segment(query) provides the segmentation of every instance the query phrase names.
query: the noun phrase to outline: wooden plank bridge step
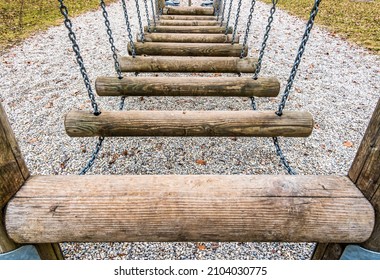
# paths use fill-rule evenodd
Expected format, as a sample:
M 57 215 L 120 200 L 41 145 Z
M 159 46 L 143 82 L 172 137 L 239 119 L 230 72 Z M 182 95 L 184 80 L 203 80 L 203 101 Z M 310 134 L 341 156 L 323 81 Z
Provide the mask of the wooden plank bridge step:
M 120 61 L 121 71 L 126 72 L 198 72 L 221 73 L 254 73 L 257 60 L 256 58 L 221 57 L 210 57 L 166 56 L 137 56 L 134 58 L 129 56 L 127 57 L 120 57 Z
M 239 44 L 201 43 L 175 43 L 153 42 L 147 42 L 143 43 L 139 42 L 134 43 L 136 55 L 142 55 L 175 56 L 201 56 L 224 57 L 241 57 L 243 45 Z M 246 57 L 248 52 L 248 47 L 244 46 L 243 56 Z M 132 54 L 132 48 L 130 43 L 128 43 L 128 50 L 129 54 Z
M 226 32 L 226 26 L 173 26 L 163 26 L 159 25 L 154 28 L 151 25 L 151 32 L 164 33 L 220 33 L 225 34 Z M 233 29 L 231 26 L 227 28 L 227 34 L 231 34 L 233 33 Z M 148 26 L 144 26 L 144 32 L 148 32 Z
M 215 16 L 209 16 L 193 15 L 187 16 L 189 15 L 162 15 L 158 18 L 160 18 L 160 20 L 209 20 L 217 20 L 217 17 Z
M 207 7 L 187 6 L 185 7 L 168 7 L 164 8 L 163 13 L 165 15 L 202 15 L 213 16 L 214 14 L 214 8 L 212 7 Z
M 158 21 L 157 22 L 157 26 L 220 26 L 220 23 L 217 21 L 211 20 L 213 21 L 204 21 L 206 20 L 201 21 L 197 21 L 193 20 L 194 21 L 188 20 L 160 20 Z
M 9 203 L 5 213 L 6 230 L 11 239 L 19 243 L 101 242 L 115 241 L 136 242 L 205 241 L 236 242 L 344 242 L 361 243 L 369 237 L 374 227 L 374 209 L 349 179 L 343 176 L 231 175 L 109 175 L 32 176 Z
M 271 111 L 253 111 L 248 111 L 104 111 L 100 115 L 96 116 L 92 113 L 84 111 L 72 111 L 67 114 L 65 118 L 65 125 L 66 133 L 72 137 L 89 137 L 100 136 L 115 137 L 134 136 L 138 137 L 151 136 L 185 137 L 271 137 L 277 136 L 296 137 L 306 137 L 311 134 L 313 127 L 313 119 L 311 114 L 307 112 L 286 112 L 280 117 Z
M 277 96 L 280 90 L 280 82 L 275 78 L 260 78 L 255 80 L 251 77 L 190 77 L 174 77 L 125 77 L 121 80 L 116 77 L 100 77 L 96 79 L 96 91 L 99 96 L 244 96 L 249 97 L 253 96 L 260 97 L 273 97 Z
M 189 33 L 148 33 L 150 32 L 144 34 L 145 38 L 145 42 L 166 42 L 189 43 L 232 43 L 232 35 L 230 34 L 227 35 L 223 34 L 211 34 Z M 239 43 L 240 36 L 236 35 L 233 42 L 235 43 Z M 137 37 L 137 41 L 141 42 L 141 37 L 138 33 Z

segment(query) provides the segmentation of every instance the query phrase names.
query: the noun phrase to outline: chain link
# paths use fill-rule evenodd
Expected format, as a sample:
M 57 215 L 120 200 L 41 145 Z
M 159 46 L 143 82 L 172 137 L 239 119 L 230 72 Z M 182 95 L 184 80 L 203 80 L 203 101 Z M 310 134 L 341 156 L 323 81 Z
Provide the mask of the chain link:
M 245 34 L 241 51 L 240 58 L 243 58 L 245 53 L 245 48 L 247 44 L 248 40 L 249 32 L 252 22 L 253 15 L 256 2 L 256 0 L 252 0 L 249 14 L 246 28 L 245 33 Z
M 149 12 L 147 0 L 144 0 L 145 11 L 148 25 L 148 31 L 150 34 L 151 30 L 151 25 Z
M 105 22 L 107 33 L 109 38 L 109 42 L 111 46 L 112 56 L 113 56 L 115 69 L 119 79 L 123 79 L 120 66 L 117 55 L 116 50 L 116 48 L 114 44 L 114 40 L 112 35 L 112 31 L 110 25 L 110 23 L 108 19 L 108 14 L 106 10 L 106 6 L 104 1 L 102 0 L 100 1 L 100 5 L 101 7 L 103 12 L 102 13 L 105 20 Z
M 220 26 L 222 26 L 224 21 L 225 9 L 227 2 L 227 0 L 225 0 L 223 4 L 222 16 L 221 17 L 221 22 Z
M 122 0 L 122 5 L 127 28 L 128 36 L 132 51 L 132 57 L 135 58 L 136 56 L 136 50 L 131 29 L 129 19 L 127 8 L 125 1 L 126 0 Z
M 229 22 L 230 20 L 231 12 L 232 8 L 233 0 L 231 0 L 230 3 L 228 13 L 226 25 L 226 34 L 227 34 Z M 222 24 L 221 25 L 222 27 Z
M 151 5 L 152 13 L 154 24 L 154 28 L 156 31 L 156 18 L 154 5 L 153 0 L 151 0 Z
M 72 48 L 75 54 L 76 60 L 80 68 L 80 72 L 82 76 L 86 89 L 88 93 L 88 96 L 90 100 L 94 115 L 100 115 L 101 112 L 100 112 L 97 104 L 95 98 L 87 72 L 84 63 L 83 59 L 81 55 L 79 46 L 77 43 L 76 36 L 72 29 L 73 26 L 71 20 L 69 19 L 67 7 L 64 4 L 63 0 L 58 0 L 60 4 L 59 8 L 61 13 L 64 17 L 64 24 L 68 30 L 69 32 L 68 36 L 70 40 L 72 43 Z
M 297 174 L 292 168 L 289 164 L 286 158 L 281 149 L 279 144 L 278 139 L 277 137 L 273 137 L 273 139 L 274 145 L 276 149 L 276 153 L 279 157 L 281 162 L 285 168 L 287 170 L 288 174 L 292 175 L 296 175 Z
M 241 7 L 242 1 L 243 0 L 239 0 L 237 9 L 236 13 L 236 17 L 234 27 L 232 39 L 232 43 L 230 44 L 234 44 L 234 42 L 236 35 L 238 27 L 238 22 L 240 14 Z M 228 26 L 227 25 L 226 34 L 227 35 Z
M 138 17 L 140 33 L 141 42 L 143 42 L 144 44 L 145 38 L 143 27 L 141 16 L 139 4 L 138 0 L 135 0 L 137 13 Z
M 80 175 L 85 175 L 87 172 L 93 165 L 101 149 L 103 142 L 105 138 L 103 137 L 99 137 L 97 143 L 90 159 L 86 165 L 81 171 L 79 174 Z
M 290 76 L 287 82 L 287 84 L 278 108 L 278 111 L 275 113 L 279 116 L 281 116 L 284 109 L 294 81 L 295 77 L 297 73 L 298 67 L 300 63 L 307 43 L 310 35 L 311 30 L 313 26 L 315 18 L 318 12 L 319 6 L 321 0 L 315 0 L 315 1 L 314 5 L 310 14 L 310 17 L 307 23 L 305 31 L 300 45 L 297 54 L 294 64 L 292 68 Z
M 272 4 L 273 4 L 270 11 L 270 15 L 268 19 L 268 23 L 266 27 L 266 31 L 264 37 L 260 51 L 258 61 L 256 65 L 256 69 L 253 77 L 256 81 L 261 70 L 262 61 L 264 56 L 266 46 L 269 36 L 271 28 L 271 25 L 273 21 L 273 17 L 276 11 L 276 6 L 278 2 L 278 0 L 272 0 Z

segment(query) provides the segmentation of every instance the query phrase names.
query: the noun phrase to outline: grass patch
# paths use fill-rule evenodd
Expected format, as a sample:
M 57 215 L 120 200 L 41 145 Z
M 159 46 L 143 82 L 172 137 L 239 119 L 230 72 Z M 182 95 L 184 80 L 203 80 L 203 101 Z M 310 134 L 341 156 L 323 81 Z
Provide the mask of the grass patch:
M 335 33 L 348 40 L 364 47 L 380 55 L 380 0 L 322 0 L 317 18 L 316 23 L 328 28 L 331 32 Z M 288 11 L 290 14 L 307 19 L 314 1 L 312 0 L 280 0 L 278 6 Z M 271 3 L 271 0 L 264 0 L 262 2 Z
M 53 25 L 62 24 L 63 18 L 59 11 L 59 4 L 57 0 L 0 0 L 0 54 L 15 44 L 35 33 L 37 31 L 44 30 Z M 67 0 L 63 3 L 68 7 L 70 16 L 73 16 L 92 10 L 99 8 L 99 0 Z M 104 2 L 108 4 L 116 0 L 109 0 Z

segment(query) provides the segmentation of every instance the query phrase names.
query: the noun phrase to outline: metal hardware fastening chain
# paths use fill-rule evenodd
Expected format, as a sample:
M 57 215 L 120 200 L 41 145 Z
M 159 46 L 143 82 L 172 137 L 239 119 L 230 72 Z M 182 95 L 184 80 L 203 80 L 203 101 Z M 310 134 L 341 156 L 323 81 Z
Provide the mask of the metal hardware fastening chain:
M 68 30 L 69 31 L 69 35 L 68 36 L 70 40 L 72 43 L 72 48 L 75 54 L 76 60 L 79 65 L 81 74 L 83 78 L 84 83 L 88 93 L 88 96 L 90 100 L 94 115 L 100 115 L 101 112 L 100 112 L 97 104 L 95 98 L 89 79 L 86 69 L 84 65 L 83 59 L 80 53 L 80 49 L 78 45 L 76 40 L 76 36 L 72 29 L 73 26 L 71 20 L 69 19 L 67 7 L 64 5 L 63 0 L 59 0 L 57 1 L 61 4 L 59 8 L 61 13 L 64 17 L 64 24 Z
M 272 4 L 273 4 L 270 11 L 270 15 L 268 19 L 268 23 L 266 27 L 266 31 L 264 37 L 260 51 L 258 61 L 256 65 L 256 69 L 253 77 L 255 80 L 257 79 L 259 74 L 261 70 L 262 61 L 264 56 L 267 40 L 268 40 L 271 28 L 271 25 L 273 21 L 273 17 L 275 12 L 276 12 L 276 6 L 279 0 L 272 0 Z
M 79 174 L 80 175 L 85 175 L 87 172 L 93 165 L 101 149 L 103 142 L 105 138 L 103 137 L 99 137 L 97 143 L 90 159 L 86 165 L 81 171 Z
M 140 32 L 141 42 L 144 42 L 145 41 L 145 37 L 143 27 L 141 16 L 139 4 L 138 0 L 135 0 L 137 13 L 138 17 L 139 25 Z
M 227 34 L 229 22 L 230 20 L 231 12 L 232 8 L 233 0 L 230 1 L 230 2 L 228 14 L 227 18 L 226 27 L 226 34 Z M 222 27 L 222 24 L 221 25 Z
M 132 57 L 135 58 L 136 56 L 136 52 L 135 45 L 133 39 L 133 37 L 130 25 L 128 13 L 127 8 L 125 1 L 126 0 L 122 0 L 122 5 L 127 28 L 128 36 L 132 51 Z
M 277 137 L 273 137 L 273 141 L 276 149 L 276 153 L 279 157 L 282 163 L 286 170 L 287 170 L 288 174 L 292 175 L 296 175 L 297 173 L 292 169 L 284 155 L 279 145 L 278 139 Z
M 115 69 L 119 79 L 123 79 L 120 66 L 117 55 L 116 50 L 116 48 L 114 44 L 114 40 L 112 35 L 112 31 L 110 25 L 110 23 L 108 19 L 108 14 L 106 10 L 106 6 L 104 1 L 102 0 L 100 1 L 100 5 L 101 7 L 103 12 L 102 13 L 105 20 L 105 24 L 107 33 L 109 38 L 109 42 L 111 46 L 111 50 L 113 55 Z
M 305 31 L 300 45 L 297 54 L 294 64 L 292 68 L 290 76 L 287 82 L 287 84 L 277 111 L 276 114 L 279 116 L 281 116 L 284 109 L 294 81 L 295 77 L 297 73 L 298 67 L 301 61 L 303 53 L 304 53 L 306 44 L 307 44 L 310 34 L 312 28 L 314 23 L 315 18 L 318 12 L 319 5 L 321 1 L 322 0 L 315 0 L 315 1 L 314 5 L 310 14 L 310 17 L 307 23 Z
M 153 0 L 151 0 L 151 5 L 152 13 L 154 24 L 154 28 L 156 28 L 156 18 L 154 5 Z
M 84 64 L 81 56 L 79 47 L 77 43 L 75 34 L 72 29 L 72 23 L 68 16 L 68 8 L 64 5 L 63 0 L 57 0 L 60 4 L 60 11 L 64 18 L 64 23 L 66 27 L 69 31 L 69 38 L 72 43 L 72 46 L 78 63 L 80 67 L 80 71 L 84 80 L 85 85 L 88 92 L 89 98 L 90 98 L 92 107 L 96 116 L 100 114 L 98 107 L 95 101 L 95 99 Z M 84 168 L 81 170 L 80 175 L 84 175 L 92 166 L 102 146 L 103 140 L 104 142 L 104 137 L 99 137 L 98 141 L 90 159 Z
M 221 17 L 221 22 L 220 26 L 222 26 L 224 21 L 225 9 L 227 2 L 227 0 L 225 0 L 223 4 L 222 16 Z
M 236 13 L 236 17 L 234 27 L 232 39 L 232 43 L 231 43 L 233 46 L 236 35 L 238 23 L 241 8 L 242 0 L 239 0 L 237 9 Z M 227 36 L 227 32 L 228 26 L 226 30 L 226 34 Z
M 256 0 L 252 0 L 249 14 L 246 28 L 243 42 L 242 46 L 241 55 L 240 53 L 240 58 L 242 58 L 244 57 L 245 49 L 246 46 L 248 41 L 249 32 L 252 22 L 253 15 L 256 2 Z
M 149 11 L 148 7 L 147 0 L 144 0 L 145 11 L 148 25 L 148 31 L 150 34 L 151 30 L 151 26 L 150 19 Z

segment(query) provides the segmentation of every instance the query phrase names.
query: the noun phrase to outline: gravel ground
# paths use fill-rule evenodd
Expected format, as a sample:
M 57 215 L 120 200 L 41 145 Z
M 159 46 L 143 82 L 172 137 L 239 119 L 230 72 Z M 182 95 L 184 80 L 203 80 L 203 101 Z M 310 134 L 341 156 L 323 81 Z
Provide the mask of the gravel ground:
M 379 58 L 360 47 L 351 44 L 317 26 L 313 31 L 287 106 L 287 110 L 305 110 L 314 114 L 315 128 L 311 137 L 303 139 L 279 139 L 289 160 L 299 174 L 346 174 L 349 168 L 379 96 L 380 68 Z M 0 83 L 1 101 L 4 105 L 32 174 L 76 174 L 89 158 L 96 140 L 92 138 L 69 138 L 65 133 L 63 123 L 64 115 L 72 109 L 90 110 L 86 92 L 74 58 L 65 28 L 61 25 L 38 34 L 1 56 Z M 275 153 L 271 139 L 223 138 L 115 138 L 106 140 L 96 164 L 88 174 L 286 174 Z M 61 245 L 67 259 L 309 259 L 315 244 L 279 243 L 84 243 L 66 243 Z M 279 10 L 275 18 L 261 75 L 277 76 L 284 88 L 305 26 L 304 21 Z M 100 11 L 85 14 L 73 20 L 74 28 L 92 84 L 97 76 L 114 76 L 113 63 Z M 187 98 L 131 97 L 126 99 L 126 110 L 250 110 L 249 98 Z M 255 56 L 259 48 L 270 7 L 258 1 L 249 38 L 250 56 Z M 108 8 L 119 54 L 126 55 L 127 38 L 123 15 L 118 3 Z M 116 110 L 119 102 L 117 98 L 97 98 L 102 110 Z M 259 98 L 259 109 L 275 110 L 280 98 Z M 250 1 L 244 0 L 238 30 L 243 31 L 246 24 Z M 134 36 L 138 26 L 132 1 L 128 1 Z M 206 165 L 195 164 L 198 159 L 206 160 Z

